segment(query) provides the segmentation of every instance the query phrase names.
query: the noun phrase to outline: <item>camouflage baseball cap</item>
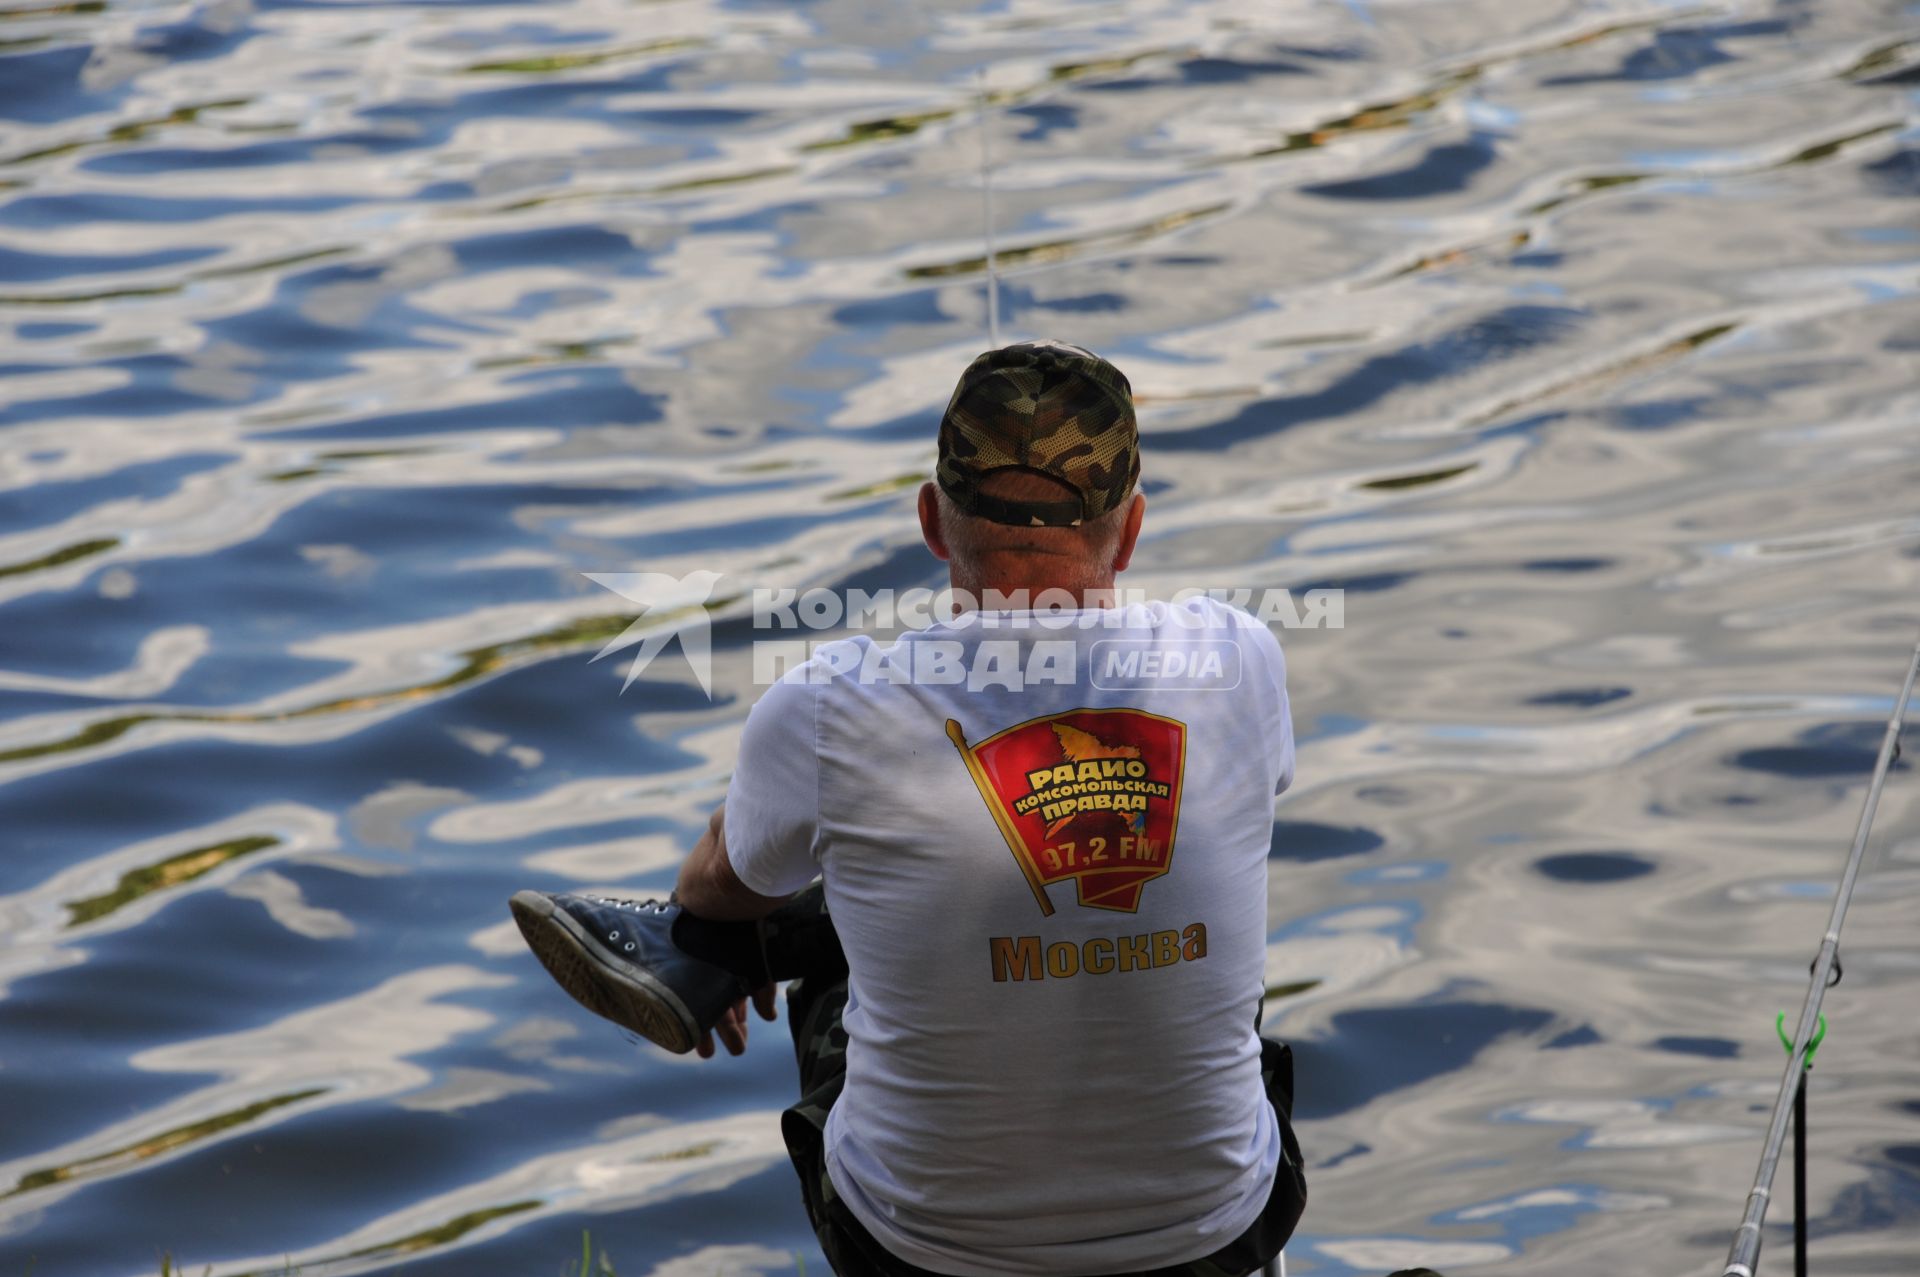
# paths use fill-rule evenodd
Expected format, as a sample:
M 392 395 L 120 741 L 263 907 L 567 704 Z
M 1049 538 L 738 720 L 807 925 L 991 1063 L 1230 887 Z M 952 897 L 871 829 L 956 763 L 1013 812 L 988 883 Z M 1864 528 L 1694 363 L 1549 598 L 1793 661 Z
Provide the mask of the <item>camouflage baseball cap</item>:
M 1129 381 L 1114 365 L 1083 348 L 1051 340 L 1015 343 L 977 356 L 960 377 L 940 426 L 936 481 L 962 511 L 999 523 L 1026 526 L 1074 526 L 1120 507 L 1132 492 L 1140 471 L 1138 432 Z M 980 482 L 994 472 L 1010 468 L 1032 471 L 1060 481 L 1073 490 L 1076 498 L 1057 501 L 1013 501 L 979 492 Z

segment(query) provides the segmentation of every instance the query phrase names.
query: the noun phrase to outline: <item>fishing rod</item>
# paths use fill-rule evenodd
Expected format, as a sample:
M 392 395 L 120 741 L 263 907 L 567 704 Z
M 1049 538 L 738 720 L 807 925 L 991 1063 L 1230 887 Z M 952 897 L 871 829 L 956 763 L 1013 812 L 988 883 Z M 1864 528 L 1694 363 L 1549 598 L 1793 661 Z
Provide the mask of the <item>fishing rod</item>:
M 1810 973 L 1809 987 L 1788 1052 L 1788 1058 L 1753 1187 L 1747 1199 L 1744 1219 L 1734 1237 L 1722 1277 L 1754 1277 L 1761 1247 L 1762 1229 L 1790 1115 L 1797 1110 L 1804 1127 L 1805 1071 L 1824 1028 L 1819 1011 L 1827 988 L 1837 981 L 1840 969 L 1838 950 L 1840 933 L 1855 886 L 1884 783 L 1898 753 L 1901 728 L 1920 667 L 1920 642 L 1916 642 L 1902 687 L 1887 726 L 1825 934 Z M 1805 1272 L 1804 1129 L 1796 1129 L 1796 1252 L 1801 1274 Z

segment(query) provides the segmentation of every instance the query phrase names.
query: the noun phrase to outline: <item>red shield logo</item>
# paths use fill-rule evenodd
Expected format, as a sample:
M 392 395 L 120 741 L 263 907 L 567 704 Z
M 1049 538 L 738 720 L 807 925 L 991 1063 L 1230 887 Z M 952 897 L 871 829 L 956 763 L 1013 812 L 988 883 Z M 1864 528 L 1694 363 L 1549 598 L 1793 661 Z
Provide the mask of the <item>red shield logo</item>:
M 1180 721 L 1131 709 L 1081 710 L 1026 721 L 969 746 L 958 723 L 950 719 L 945 726 L 1045 915 L 1054 913 L 1046 888 L 1073 879 L 1080 906 L 1136 913 L 1145 884 L 1169 872 L 1177 827 L 1184 769 L 1186 728 Z

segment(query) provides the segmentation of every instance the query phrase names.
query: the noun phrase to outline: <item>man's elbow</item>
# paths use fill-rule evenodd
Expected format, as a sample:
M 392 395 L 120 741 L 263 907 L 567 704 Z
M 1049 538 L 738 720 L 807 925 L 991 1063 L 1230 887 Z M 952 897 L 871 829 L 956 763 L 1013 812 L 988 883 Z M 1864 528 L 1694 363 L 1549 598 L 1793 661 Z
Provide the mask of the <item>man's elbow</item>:
M 753 920 L 764 916 L 784 901 L 787 897 L 769 897 L 758 894 L 741 882 L 721 849 L 715 853 L 690 860 L 682 873 L 678 892 L 681 906 L 696 916 L 713 920 Z
M 676 891 L 680 904 L 689 912 L 700 917 L 718 920 L 728 917 L 725 893 L 715 881 L 713 873 L 703 865 L 690 861 L 681 873 Z

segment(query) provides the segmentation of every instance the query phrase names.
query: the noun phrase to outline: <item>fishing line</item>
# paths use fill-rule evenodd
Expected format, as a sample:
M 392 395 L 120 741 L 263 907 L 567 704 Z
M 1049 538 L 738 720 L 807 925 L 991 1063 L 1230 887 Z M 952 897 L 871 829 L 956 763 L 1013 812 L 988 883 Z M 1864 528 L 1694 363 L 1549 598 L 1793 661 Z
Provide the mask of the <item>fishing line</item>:
M 987 276 L 987 322 L 990 348 L 996 348 L 1000 346 L 997 267 L 994 234 L 994 209 L 992 175 L 992 159 L 987 115 L 989 103 L 985 68 L 977 72 L 978 86 L 977 117 L 980 148 L 983 230 Z
M 1882 789 L 1897 753 L 1900 731 L 1920 667 L 1920 642 L 1916 642 L 1901 689 L 1886 729 L 1826 931 L 1811 971 L 1807 995 L 1801 1012 L 1754 1183 L 1747 1200 L 1745 1217 L 1733 1240 L 1722 1277 L 1754 1277 L 1771 1190 L 1794 1101 L 1815 1036 L 1825 991 L 1835 981 L 1840 933 L 1857 880 Z

